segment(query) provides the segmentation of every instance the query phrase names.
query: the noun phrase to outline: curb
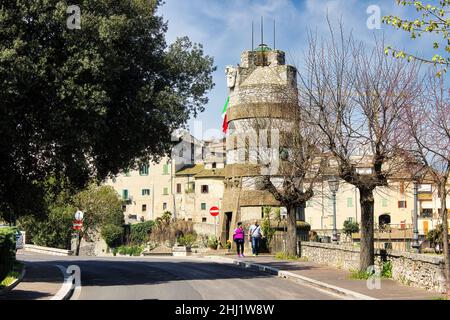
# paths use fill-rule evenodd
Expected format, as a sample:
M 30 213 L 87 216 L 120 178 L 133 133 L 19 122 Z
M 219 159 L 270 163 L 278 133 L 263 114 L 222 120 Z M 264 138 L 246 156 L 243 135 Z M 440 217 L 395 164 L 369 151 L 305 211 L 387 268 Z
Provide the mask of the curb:
M 0 295 L 3 295 L 9 292 L 13 289 L 22 281 L 25 276 L 26 272 L 26 268 L 25 264 L 23 264 L 23 268 L 21 274 L 18 279 L 16 279 L 13 283 L 6 287 L 0 290 Z
M 275 268 L 260 264 L 253 263 L 249 262 L 241 261 L 229 258 L 213 256 L 205 256 L 205 258 L 212 260 L 220 261 L 220 260 L 227 263 L 231 263 L 244 268 L 249 268 L 268 273 L 275 275 L 279 277 L 294 281 L 298 283 L 306 284 L 321 289 L 331 292 L 331 293 L 350 298 L 360 300 L 378 300 L 378 299 L 350 290 L 332 285 L 310 278 Z

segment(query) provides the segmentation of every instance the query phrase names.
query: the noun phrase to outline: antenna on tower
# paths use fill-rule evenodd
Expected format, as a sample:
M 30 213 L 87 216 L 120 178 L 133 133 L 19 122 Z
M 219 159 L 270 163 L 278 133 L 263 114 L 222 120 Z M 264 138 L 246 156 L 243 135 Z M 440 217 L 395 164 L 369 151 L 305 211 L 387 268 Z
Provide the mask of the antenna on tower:
M 251 28 L 252 32 L 251 38 L 252 40 L 252 51 L 254 51 L 254 30 L 253 19 L 252 21 L 252 30 Z
M 263 16 L 261 16 L 261 44 L 264 44 L 263 37 Z
M 277 49 L 276 48 L 276 27 L 275 25 L 276 23 L 274 18 L 273 25 L 273 50 Z

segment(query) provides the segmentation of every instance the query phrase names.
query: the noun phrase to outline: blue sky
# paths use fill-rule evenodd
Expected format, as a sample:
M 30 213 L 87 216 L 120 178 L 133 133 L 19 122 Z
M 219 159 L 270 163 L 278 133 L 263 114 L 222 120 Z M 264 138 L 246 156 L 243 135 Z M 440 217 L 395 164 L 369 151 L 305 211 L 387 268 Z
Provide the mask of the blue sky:
M 205 53 L 214 57 L 217 70 L 212 76 L 216 86 L 209 94 L 209 102 L 204 111 L 197 117 L 197 121 L 192 120 L 188 122 L 191 132 L 198 138 L 220 137 L 222 120 L 220 114 L 227 96 L 226 79 L 224 71 L 226 65 L 235 65 L 239 62 L 241 51 L 251 50 L 251 23 L 253 18 L 255 26 L 255 47 L 259 42 L 260 37 L 259 26 L 260 17 L 263 16 L 265 25 L 264 42 L 273 47 L 273 20 L 276 19 L 276 48 L 286 52 L 287 63 L 300 66 L 307 46 L 307 29 L 315 31 L 321 36 L 328 36 L 326 17 L 327 12 L 332 21 L 336 22 L 341 18 L 347 31 L 352 31 L 356 37 L 370 47 L 374 45 L 374 35 L 385 36 L 386 42 L 396 48 L 405 48 L 409 52 L 430 57 L 435 53 L 432 48 L 432 40 L 428 39 L 410 40 L 407 33 L 382 24 L 379 30 L 370 30 L 366 24 L 369 17 L 367 9 L 371 4 L 380 7 L 381 16 L 393 14 L 410 18 L 418 16 L 413 10 L 398 6 L 395 0 L 366 1 L 358 0 L 168 0 L 158 11 L 168 22 L 167 42 L 171 43 L 178 37 L 187 35 L 193 42 L 203 43 Z

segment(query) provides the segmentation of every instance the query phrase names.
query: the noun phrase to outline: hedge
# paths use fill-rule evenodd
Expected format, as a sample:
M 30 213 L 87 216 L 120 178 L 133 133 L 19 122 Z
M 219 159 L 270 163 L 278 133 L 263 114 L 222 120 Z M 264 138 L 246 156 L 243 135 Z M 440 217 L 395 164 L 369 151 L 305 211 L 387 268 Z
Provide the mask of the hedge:
M 7 275 L 13 268 L 15 260 L 16 254 L 16 243 L 15 228 L 0 228 L 0 281 L 4 279 Z

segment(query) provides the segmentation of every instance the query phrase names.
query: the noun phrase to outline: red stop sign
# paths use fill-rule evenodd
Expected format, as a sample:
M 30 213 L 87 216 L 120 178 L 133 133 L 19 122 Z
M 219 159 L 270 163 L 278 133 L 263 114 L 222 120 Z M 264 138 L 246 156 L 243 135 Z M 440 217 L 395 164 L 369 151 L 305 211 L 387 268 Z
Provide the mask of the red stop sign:
M 210 214 L 215 217 L 216 216 L 220 215 L 219 214 L 219 208 L 216 206 L 212 206 L 210 209 Z

